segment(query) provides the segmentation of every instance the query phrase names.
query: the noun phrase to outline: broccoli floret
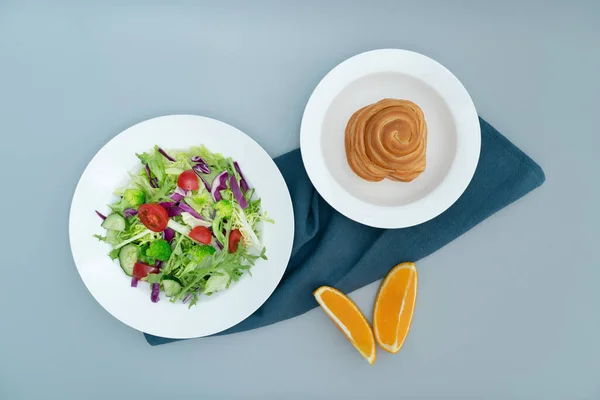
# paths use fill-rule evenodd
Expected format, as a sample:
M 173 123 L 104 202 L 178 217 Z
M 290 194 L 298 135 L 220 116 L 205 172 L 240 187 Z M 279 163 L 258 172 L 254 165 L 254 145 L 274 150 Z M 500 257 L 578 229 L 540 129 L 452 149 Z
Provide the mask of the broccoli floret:
M 196 262 L 199 262 L 208 256 L 212 256 L 216 251 L 217 250 L 213 247 L 208 245 L 202 245 L 198 246 L 194 246 L 192 251 L 191 252 L 192 259 Z
M 152 242 L 148 248 L 145 253 L 147 257 L 151 257 L 161 261 L 165 261 L 169 260 L 172 252 L 170 244 L 166 240 L 162 239 L 159 239 Z
M 213 205 L 213 207 L 217 213 L 219 215 L 223 218 L 231 218 L 231 217 L 233 213 L 233 206 L 231 202 L 227 200 L 221 200 L 217 202 Z
M 126 201 L 133 207 L 136 207 L 145 203 L 146 199 L 146 196 L 144 191 L 137 189 L 129 189 L 124 192 L 123 196 Z

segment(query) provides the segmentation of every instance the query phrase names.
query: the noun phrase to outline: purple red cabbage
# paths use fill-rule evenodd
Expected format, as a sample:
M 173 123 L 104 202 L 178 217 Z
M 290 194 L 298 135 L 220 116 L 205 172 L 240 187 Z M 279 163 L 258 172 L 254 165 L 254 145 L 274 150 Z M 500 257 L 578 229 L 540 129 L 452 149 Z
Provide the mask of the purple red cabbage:
M 188 195 L 189 193 L 188 191 L 183 189 L 178 186 L 170 196 L 170 198 L 176 202 L 181 201 L 184 197 Z
M 156 260 L 155 263 L 155 267 L 159 269 L 159 271 L 162 267 L 163 262 L 160 260 Z
M 191 207 L 183 202 L 182 201 L 179 205 L 179 206 L 183 211 L 187 212 L 194 217 L 200 220 L 204 220 L 204 218 L 197 212 Z
M 125 218 L 130 218 L 138 214 L 138 211 L 133 208 L 128 208 L 124 210 L 123 215 L 124 213 Z
M 241 171 L 241 169 L 237 161 L 234 161 L 234 167 L 237 172 L 240 176 L 240 183 L 241 189 L 245 192 L 249 190 L 250 188 L 244 176 Z
M 211 192 L 211 187 L 210 185 L 203 176 L 199 175 L 199 177 L 203 183 L 204 185 L 204 186 L 208 192 Z
M 223 245 L 219 240 L 215 238 L 215 240 L 216 244 L 220 251 L 221 250 L 222 250 L 224 246 Z
M 176 160 L 167 154 L 163 149 L 159 147 L 158 150 L 162 155 L 170 161 L 172 162 L 176 162 Z
M 96 209 L 95 212 L 102 220 L 105 220 L 107 217 L 98 211 Z
M 132 277 L 131 283 L 131 287 L 137 287 L 138 283 L 138 279 L 134 277 Z
M 157 204 L 161 205 L 164 208 L 168 210 L 170 208 L 176 205 L 176 202 L 161 202 Z
M 233 194 L 241 208 L 244 209 L 248 207 L 248 203 L 245 198 L 239 187 L 236 177 L 232 175 L 229 180 L 230 187 Z
M 157 303 L 159 300 L 160 284 L 158 283 L 152 283 L 151 300 L 152 302 Z
M 171 228 L 167 227 L 163 232 L 162 234 L 164 240 L 171 244 L 173 240 L 175 235 L 175 231 Z
M 145 164 L 145 168 L 148 179 L 151 186 L 151 187 L 156 188 L 158 188 L 158 183 L 157 179 L 152 177 L 151 171 L 148 165 L 149 164 Z
M 182 207 L 178 206 L 173 206 L 167 209 L 169 218 L 170 217 L 173 217 L 181 215 L 184 211 L 184 210 Z M 183 204 L 182 202 L 181 204 Z
M 191 293 L 187 295 L 183 298 L 182 302 L 184 303 L 184 304 L 188 302 L 193 296 L 193 293 Z
M 201 173 L 208 174 L 210 173 L 210 169 L 208 165 L 209 164 L 203 163 L 205 164 L 199 163 L 197 164 L 195 164 L 192 168 L 198 175 Z
M 214 179 L 211 186 L 211 194 L 215 202 L 216 201 L 221 201 L 222 197 L 219 191 L 227 189 L 227 182 L 229 175 L 227 171 L 224 171 L 217 175 Z

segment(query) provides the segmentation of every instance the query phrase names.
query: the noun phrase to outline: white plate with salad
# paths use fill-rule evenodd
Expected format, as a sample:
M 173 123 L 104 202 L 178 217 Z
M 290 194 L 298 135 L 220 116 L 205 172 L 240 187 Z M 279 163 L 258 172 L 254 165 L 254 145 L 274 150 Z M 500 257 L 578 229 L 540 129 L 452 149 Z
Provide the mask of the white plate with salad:
M 236 128 L 214 119 L 188 115 L 173 115 L 148 120 L 131 127 L 114 138 L 99 151 L 86 168 L 76 188 L 70 211 L 69 232 L 72 252 L 77 269 L 85 285 L 97 301 L 116 318 L 137 330 L 167 338 L 192 338 L 214 334 L 231 327 L 248 317 L 262 305 L 275 289 L 284 274 L 292 249 L 294 226 L 292 203 L 285 181 L 272 159 L 257 143 Z

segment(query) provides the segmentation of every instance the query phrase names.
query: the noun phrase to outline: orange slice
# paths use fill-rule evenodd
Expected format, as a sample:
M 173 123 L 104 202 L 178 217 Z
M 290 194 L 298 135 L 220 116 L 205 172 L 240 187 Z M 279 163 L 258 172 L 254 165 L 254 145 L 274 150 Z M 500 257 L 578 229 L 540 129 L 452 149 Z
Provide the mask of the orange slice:
M 369 323 L 354 302 L 344 294 L 338 290 L 327 286 L 322 286 L 313 293 L 317 301 L 325 312 L 348 339 L 367 361 L 371 364 L 375 363 L 376 355 L 376 349 L 374 335 Z
M 408 262 L 399 264 L 390 271 L 383 281 L 377 295 L 373 313 L 373 322 L 374 334 L 378 344 L 385 350 L 391 353 L 397 353 L 402 346 L 408 333 L 410 327 L 415 305 L 417 290 L 417 271 L 414 263 Z

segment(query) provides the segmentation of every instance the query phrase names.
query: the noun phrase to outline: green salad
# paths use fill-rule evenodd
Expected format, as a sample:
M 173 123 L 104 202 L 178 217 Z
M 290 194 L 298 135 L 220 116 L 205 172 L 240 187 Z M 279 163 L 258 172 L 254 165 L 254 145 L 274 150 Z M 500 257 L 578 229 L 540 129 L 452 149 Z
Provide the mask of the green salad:
M 102 226 L 107 232 L 103 235 L 95 235 L 96 238 L 111 245 L 110 258 L 118 261 L 124 273 L 132 278 L 131 287 L 137 287 L 139 281 L 147 281 L 151 286 L 151 302 L 158 302 L 162 291 L 172 302 L 180 301 L 194 305 L 201 294 L 208 295 L 227 288 L 253 266 L 258 258 L 266 259 L 266 250 L 259 239 L 261 222 L 272 222 L 261 209 L 261 202 L 244 177 L 238 163 L 217 153 L 212 153 L 205 146 L 193 147 L 188 151 L 165 151 L 156 145 L 151 151 L 137 155 L 142 166 L 138 173 L 132 174 L 128 185 L 115 191 L 120 200 L 109 206 L 111 212 L 107 216 L 95 211 L 103 219 Z

